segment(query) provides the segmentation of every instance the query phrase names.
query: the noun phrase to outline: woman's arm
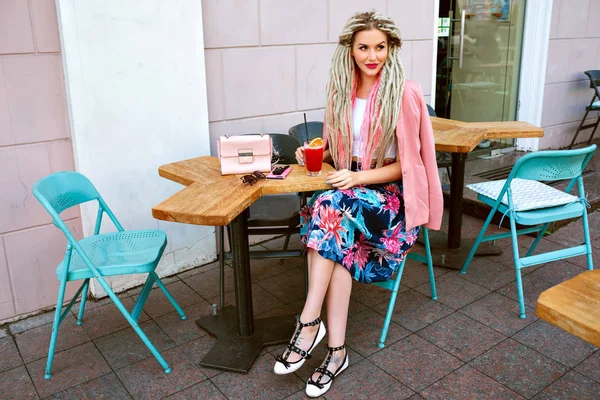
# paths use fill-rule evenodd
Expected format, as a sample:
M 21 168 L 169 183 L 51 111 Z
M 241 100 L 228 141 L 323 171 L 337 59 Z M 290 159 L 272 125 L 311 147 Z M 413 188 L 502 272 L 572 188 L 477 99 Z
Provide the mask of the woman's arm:
M 332 187 L 343 190 L 348 189 L 355 186 L 386 183 L 398 180 L 402 177 L 402 170 L 401 163 L 397 157 L 397 161 L 393 163 L 380 168 L 355 172 L 345 169 L 328 174 L 327 181 Z

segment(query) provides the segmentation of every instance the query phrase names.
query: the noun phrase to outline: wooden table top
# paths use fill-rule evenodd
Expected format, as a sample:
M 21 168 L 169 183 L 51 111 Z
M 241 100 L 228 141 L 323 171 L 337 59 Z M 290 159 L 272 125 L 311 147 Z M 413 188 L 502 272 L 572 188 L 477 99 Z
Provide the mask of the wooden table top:
M 431 117 L 432 124 L 435 138 L 435 146 L 437 151 L 464 153 L 470 152 L 484 139 L 502 139 L 543 137 L 544 134 L 543 129 L 529 123 L 520 121 L 490 122 L 465 122 L 436 117 Z
M 590 270 L 582 273 L 568 280 L 541 293 L 539 297 L 536 309 L 536 315 L 548 322 L 563 329 L 595 346 L 600 347 L 600 270 Z
M 310 177 L 306 175 L 305 168 L 298 165 L 291 165 L 292 171 L 284 180 L 261 179 L 255 184 L 251 186 L 242 182 L 240 177 L 245 174 L 221 176 L 218 157 L 206 156 L 163 165 L 159 169 L 159 175 L 163 177 L 182 184 L 187 187 L 176 193 L 153 208 L 152 213 L 153 217 L 162 220 L 200 225 L 219 226 L 227 225 L 237 216 L 263 195 L 289 193 L 330 189 L 330 186 L 325 183 L 327 172 L 335 170 L 329 164 L 323 164 L 323 174 L 319 177 Z
M 323 175 L 319 177 L 307 177 L 303 166 L 292 165 L 292 172 L 283 180 L 261 180 L 252 186 L 243 183 L 240 179 L 241 175 L 221 175 L 219 161 L 217 157 L 205 156 L 164 165 L 159 168 L 159 175 L 187 187 L 159 204 L 152 209 L 152 215 L 157 219 L 198 225 L 223 226 L 228 224 L 262 195 L 320 190 L 330 188 L 325 182 L 326 172 L 334 170 L 329 164 L 323 164 Z M 471 151 L 484 139 L 543 137 L 543 130 L 525 122 L 478 122 L 470 123 L 440 118 L 431 117 L 434 132 L 436 150 L 441 151 L 466 153 Z

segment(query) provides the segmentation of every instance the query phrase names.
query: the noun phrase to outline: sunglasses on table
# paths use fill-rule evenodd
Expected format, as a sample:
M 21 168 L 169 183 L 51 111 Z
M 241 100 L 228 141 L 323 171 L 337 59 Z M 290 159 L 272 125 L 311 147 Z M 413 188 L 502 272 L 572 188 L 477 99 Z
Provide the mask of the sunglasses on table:
M 240 178 L 243 182 L 248 184 L 251 185 L 255 184 L 260 179 L 266 179 L 266 177 L 262 172 L 258 171 L 254 171 L 252 174 L 244 175 Z

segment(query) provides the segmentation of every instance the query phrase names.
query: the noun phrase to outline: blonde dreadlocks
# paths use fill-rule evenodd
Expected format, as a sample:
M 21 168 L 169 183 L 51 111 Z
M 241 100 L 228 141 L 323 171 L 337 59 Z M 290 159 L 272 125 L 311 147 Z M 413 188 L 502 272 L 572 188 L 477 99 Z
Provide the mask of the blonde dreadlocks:
M 370 169 L 371 155 L 378 149 L 376 167 L 382 167 L 386 151 L 394 142 L 396 125 L 398 120 L 405 83 L 405 76 L 400 57 L 401 39 L 399 30 L 390 18 L 376 12 L 371 11 L 357 14 L 348 20 L 339 37 L 339 43 L 333 57 L 327 85 L 327 99 L 325 116 L 330 152 L 337 169 L 350 168 L 352 157 L 353 136 L 352 131 L 352 113 L 353 103 L 356 96 L 357 74 L 355 63 L 351 53 L 354 37 L 358 31 L 377 29 L 387 34 L 388 44 L 388 56 L 373 90 L 377 90 L 374 100 L 371 115 L 365 115 L 368 125 L 368 136 L 362 140 L 365 144 L 362 162 L 362 169 Z

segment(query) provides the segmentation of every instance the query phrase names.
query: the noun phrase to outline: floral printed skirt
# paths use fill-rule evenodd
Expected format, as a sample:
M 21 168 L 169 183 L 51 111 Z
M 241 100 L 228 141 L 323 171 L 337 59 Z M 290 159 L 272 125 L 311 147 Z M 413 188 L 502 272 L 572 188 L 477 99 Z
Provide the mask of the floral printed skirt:
M 402 182 L 398 181 L 393 183 L 352 188 L 347 190 L 330 190 L 316 192 L 301 211 L 301 233 L 303 242 L 307 247 L 317 251 L 322 256 L 346 267 L 357 282 L 369 283 L 388 280 L 395 272 L 416 241 L 421 227 L 416 227 L 407 231 L 405 227 L 404 204 Z

